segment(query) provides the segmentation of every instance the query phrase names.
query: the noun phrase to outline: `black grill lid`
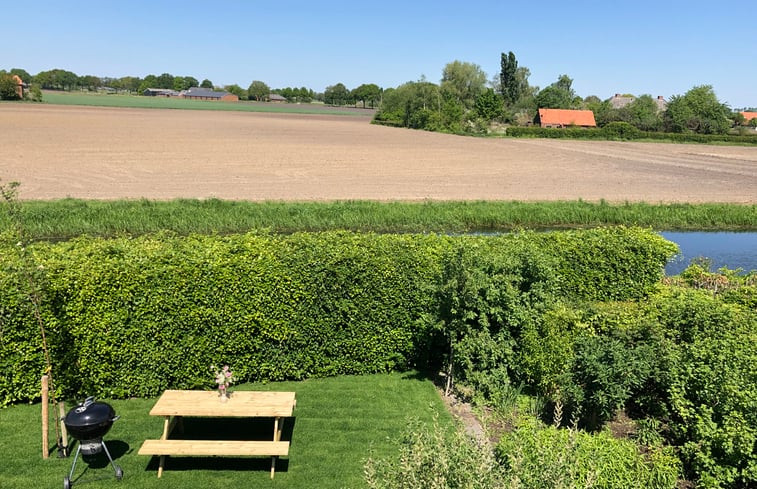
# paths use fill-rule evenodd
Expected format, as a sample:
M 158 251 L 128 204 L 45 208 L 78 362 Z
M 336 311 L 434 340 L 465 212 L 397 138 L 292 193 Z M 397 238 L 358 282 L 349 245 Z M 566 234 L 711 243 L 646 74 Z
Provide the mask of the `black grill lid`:
M 109 404 L 102 402 L 97 402 L 94 397 L 88 397 L 84 402 L 79 404 L 74 408 L 69 411 L 64 420 L 66 427 L 82 427 L 95 426 L 114 421 L 116 417 L 114 409 Z

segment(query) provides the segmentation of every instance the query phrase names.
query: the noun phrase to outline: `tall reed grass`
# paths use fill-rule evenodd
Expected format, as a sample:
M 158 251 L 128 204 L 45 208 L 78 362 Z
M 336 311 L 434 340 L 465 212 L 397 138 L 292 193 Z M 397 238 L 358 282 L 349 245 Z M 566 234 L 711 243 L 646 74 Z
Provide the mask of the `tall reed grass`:
M 51 201 L 24 201 L 26 230 L 36 239 L 67 239 L 84 234 L 103 236 L 136 235 L 163 230 L 179 233 L 222 234 L 245 232 L 254 229 L 265 229 L 277 233 L 339 229 L 385 233 L 477 233 L 504 232 L 519 228 L 541 229 L 578 228 L 608 225 L 636 225 L 661 230 L 722 230 L 757 231 L 757 206 L 733 204 L 667 204 L 587 202 L 583 201 L 539 202 L 534 203 L 490 201 L 452 202 L 381 202 L 369 201 L 305 202 L 301 203 L 179 199 L 170 201 L 140 200 L 121 200 L 107 201 L 63 199 Z

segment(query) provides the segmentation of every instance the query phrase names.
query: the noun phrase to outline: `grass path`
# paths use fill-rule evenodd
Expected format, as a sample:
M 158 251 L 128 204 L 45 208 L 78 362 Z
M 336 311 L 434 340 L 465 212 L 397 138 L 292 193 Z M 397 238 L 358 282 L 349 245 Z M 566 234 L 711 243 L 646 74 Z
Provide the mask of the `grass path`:
M 240 390 L 293 390 L 298 394 L 294 422 L 285 427 L 284 438 L 291 440 L 290 457 L 278 461 L 275 479 L 269 480 L 270 458 L 169 458 L 163 477 L 157 480 L 157 458 L 136 455 L 143 439 L 160 437 L 163 420 L 147 415 L 155 399 L 108 400 L 120 417 L 105 438 L 110 451 L 124 471 L 123 487 L 167 489 L 197 487 L 205 489 L 239 487 L 317 488 L 364 488 L 362 474 L 364 461 L 372 452 L 377 456 L 384 456 L 396 450 L 396 441 L 410 416 L 430 423 L 436 416 L 443 425 L 451 425 L 451 418 L 433 385 L 412 373 L 382 375 L 350 376 L 260 385 L 248 384 L 235 387 Z M 40 457 L 40 404 L 14 406 L 0 411 L 0 486 L 4 489 L 20 489 L 32 487 L 60 487 L 71 466 L 72 458 L 60 459 L 53 454 L 47 461 Z M 89 466 L 78 461 L 75 488 L 113 488 L 116 483 L 112 469 L 102 454 Z M 195 421 L 195 429 L 205 430 L 208 436 L 235 429 L 229 423 L 188 419 L 185 424 Z

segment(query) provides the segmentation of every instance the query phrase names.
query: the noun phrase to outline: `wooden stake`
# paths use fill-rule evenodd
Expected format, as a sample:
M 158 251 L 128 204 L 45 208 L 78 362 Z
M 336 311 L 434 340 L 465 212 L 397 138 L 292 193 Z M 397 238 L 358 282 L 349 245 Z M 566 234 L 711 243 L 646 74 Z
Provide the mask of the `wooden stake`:
M 49 458 L 49 379 L 48 375 L 43 375 L 41 379 L 42 391 L 41 389 L 42 403 L 42 413 L 41 417 L 42 421 L 42 455 L 43 459 Z
M 65 425 L 66 424 L 62 422 L 60 423 L 61 435 L 61 444 L 65 453 L 63 455 L 68 457 L 68 440 L 67 431 Z M 59 401 L 58 405 L 59 409 L 59 419 L 61 422 L 65 416 L 65 401 Z

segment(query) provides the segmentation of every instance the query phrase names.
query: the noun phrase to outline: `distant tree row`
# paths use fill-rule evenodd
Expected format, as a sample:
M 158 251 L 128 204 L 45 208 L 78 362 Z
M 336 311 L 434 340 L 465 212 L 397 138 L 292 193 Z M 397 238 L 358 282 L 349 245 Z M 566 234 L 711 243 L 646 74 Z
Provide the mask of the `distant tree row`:
M 649 94 L 636 97 L 622 108 L 612 107 L 610 99 L 602 100 L 598 96 L 579 97 L 573 88 L 573 80 L 567 74 L 560 75 L 556 81 L 543 89 L 529 84 L 530 70 L 519 65 L 513 52 L 500 54 L 500 73 L 488 83 L 486 74 L 478 65 L 457 60 L 445 65 L 439 85 L 429 82 L 423 76 L 420 80 L 384 90 L 382 104 L 375 117 L 378 122 L 411 128 L 460 133 L 469 132 L 486 132 L 496 123 L 526 125 L 534 123 L 540 108 L 593 110 L 598 127 L 614 122 L 625 122 L 645 131 L 692 132 L 707 134 L 722 134 L 741 124 L 743 117 L 718 100 L 711 85 L 695 86 L 685 94 L 672 97 L 663 111 Z
M 351 90 L 342 83 L 337 83 L 326 88 L 322 94 L 306 87 L 271 88 L 263 81 L 255 80 L 245 89 L 236 84 L 221 86 L 215 86 L 212 81 L 204 78 L 201 82 L 193 76 L 176 76 L 166 72 L 160 75 L 150 74 L 143 78 L 131 76 L 117 78 L 88 75 L 80 76 L 70 71 L 59 69 L 43 71 L 33 76 L 24 69 L 14 68 L 8 73 L 18 75 L 23 81 L 39 88 L 49 90 L 82 90 L 95 91 L 103 88 L 132 93 L 143 93 L 147 88 L 166 89 L 180 91 L 195 87 L 227 91 L 236 95 L 242 100 L 266 101 L 274 94 L 281 96 L 288 103 L 308 103 L 317 101 L 336 106 L 345 105 L 360 105 L 365 108 L 376 108 L 381 100 L 383 91 L 377 84 L 363 84 Z

